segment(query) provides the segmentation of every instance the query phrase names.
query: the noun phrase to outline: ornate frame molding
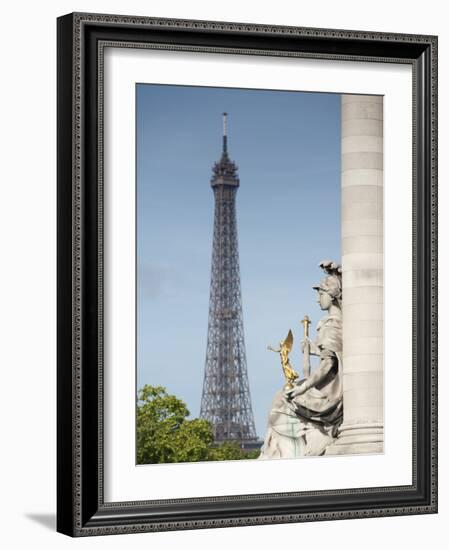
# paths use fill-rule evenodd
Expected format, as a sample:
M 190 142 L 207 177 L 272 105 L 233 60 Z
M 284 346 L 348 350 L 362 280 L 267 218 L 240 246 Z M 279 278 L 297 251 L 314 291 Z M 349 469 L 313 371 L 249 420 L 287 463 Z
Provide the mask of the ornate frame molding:
M 431 36 L 186 20 L 76 13 L 59 18 L 58 25 L 58 531 L 74 536 L 204 528 L 429 513 L 437 512 L 437 37 Z M 103 58 L 104 46 L 202 51 L 226 54 L 285 56 L 411 64 L 413 68 L 413 321 L 413 392 L 414 396 L 413 455 L 413 482 L 411 486 L 188 499 L 110 503 L 105 503 L 103 497 L 103 316 L 103 110 Z M 96 121 L 85 116 L 94 109 Z M 95 424 L 84 419 L 93 415 L 96 419 Z

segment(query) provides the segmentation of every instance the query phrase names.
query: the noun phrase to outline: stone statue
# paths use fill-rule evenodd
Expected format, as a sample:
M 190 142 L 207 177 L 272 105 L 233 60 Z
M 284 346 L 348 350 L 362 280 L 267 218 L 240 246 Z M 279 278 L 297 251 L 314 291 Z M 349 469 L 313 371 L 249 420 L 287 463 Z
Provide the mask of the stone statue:
M 292 389 L 285 388 L 276 394 L 269 414 L 267 431 L 259 459 L 280 458 L 287 458 L 322 455 L 335 438 L 343 417 L 342 380 L 342 315 L 341 311 L 342 295 L 341 266 L 332 261 L 322 261 L 319 266 L 325 271 L 326 275 L 316 287 L 319 305 L 326 314 L 317 325 L 317 340 L 313 343 L 306 335 L 301 347 L 306 363 L 310 355 L 320 356 L 319 366 L 312 372 L 309 364 L 304 367 L 306 377 L 295 381 Z

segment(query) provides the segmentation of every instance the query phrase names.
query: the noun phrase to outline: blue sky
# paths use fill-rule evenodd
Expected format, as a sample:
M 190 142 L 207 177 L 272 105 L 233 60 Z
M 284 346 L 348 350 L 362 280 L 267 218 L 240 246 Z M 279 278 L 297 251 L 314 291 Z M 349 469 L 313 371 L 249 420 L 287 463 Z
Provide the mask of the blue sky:
M 299 345 L 302 334 L 301 320 L 306 313 L 312 320 L 312 334 L 321 315 L 312 286 L 323 276 L 318 264 L 323 259 L 340 259 L 340 95 L 332 94 L 138 84 L 137 89 L 137 246 L 138 290 L 137 385 L 162 385 L 187 403 L 192 416 L 199 416 L 206 348 L 213 225 L 214 200 L 210 182 L 212 165 L 221 155 L 223 110 L 228 112 L 228 153 L 239 167 L 240 187 L 237 194 L 237 212 L 243 310 L 248 372 L 258 437 L 264 437 L 267 416 L 274 393 L 283 385 L 283 379 L 278 356 L 266 350 L 267 345 L 277 345 L 291 327 L 295 337 L 291 361 L 299 372 L 302 362 Z

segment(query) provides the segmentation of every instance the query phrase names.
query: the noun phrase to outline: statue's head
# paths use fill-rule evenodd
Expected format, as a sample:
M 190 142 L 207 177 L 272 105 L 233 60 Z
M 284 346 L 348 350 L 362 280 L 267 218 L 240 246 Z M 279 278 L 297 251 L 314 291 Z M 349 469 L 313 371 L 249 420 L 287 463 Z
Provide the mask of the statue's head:
M 320 282 L 317 286 L 313 287 L 318 293 L 318 298 L 317 300 L 322 310 L 328 310 L 333 304 L 341 308 L 342 292 L 342 273 L 341 266 L 335 262 L 329 261 L 321 261 L 320 266 L 327 274 Z

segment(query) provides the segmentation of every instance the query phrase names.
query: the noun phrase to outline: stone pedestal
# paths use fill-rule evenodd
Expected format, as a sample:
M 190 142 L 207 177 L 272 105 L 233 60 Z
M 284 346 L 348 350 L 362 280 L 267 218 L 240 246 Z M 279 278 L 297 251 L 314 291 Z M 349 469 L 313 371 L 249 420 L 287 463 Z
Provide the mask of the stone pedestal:
M 344 420 L 337 439 L 325 454 L 383 453 L 383 98 L 375 96 L 342 95 L 342 234 L 343 306 L 343 392 Z

